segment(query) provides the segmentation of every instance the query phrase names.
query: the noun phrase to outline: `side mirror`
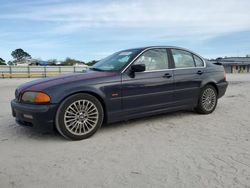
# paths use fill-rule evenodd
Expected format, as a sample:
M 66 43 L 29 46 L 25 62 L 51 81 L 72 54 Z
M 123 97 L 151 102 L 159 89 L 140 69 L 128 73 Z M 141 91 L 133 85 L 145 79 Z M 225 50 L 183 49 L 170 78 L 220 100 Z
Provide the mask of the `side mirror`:
M 146 70 L 145 65 L 146 64 L 135 64 L 137 65 L 132 65 L 131 68 L 132 71 L 135 72 L 144 72 Z

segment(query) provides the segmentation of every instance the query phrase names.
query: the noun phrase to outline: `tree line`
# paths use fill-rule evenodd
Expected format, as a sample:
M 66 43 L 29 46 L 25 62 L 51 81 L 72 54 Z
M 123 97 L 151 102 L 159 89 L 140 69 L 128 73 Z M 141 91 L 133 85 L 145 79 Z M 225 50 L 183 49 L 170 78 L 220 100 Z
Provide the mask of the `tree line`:
M 3 58 L 0 57 L 0 65 L 12 65 L 23 64 L 29 62 L 33 62 L 30 64 L 39 64 L 38 62 L 41 60 L 33 59 L 32 59 L 31 55 L 27 52 L 20 48 L 13 50 L 11 54 L 11 55 L 13 58 L 13 60 L 11 61 L 6 62 Z M 90 66 L 94 65 L 97 61 L 93 60 L 89 62 L 86 62 L 67 57 L 64 61 L 59 61 L 56 59 L 54 59 L 48 60 L 49 65 L 55 65 L 58 63 L 56 62 L 61 62 L 61 65 L 71 66 L 77 64 L 84 64 Z

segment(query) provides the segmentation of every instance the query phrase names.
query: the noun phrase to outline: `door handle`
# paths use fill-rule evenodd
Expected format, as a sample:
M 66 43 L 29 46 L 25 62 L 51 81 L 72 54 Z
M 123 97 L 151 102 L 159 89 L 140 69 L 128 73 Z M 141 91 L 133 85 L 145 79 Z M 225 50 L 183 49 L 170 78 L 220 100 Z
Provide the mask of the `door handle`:
M 171 78 L 173 76 L 169 73 L 167 73 L 162 76 L 165 78 Z
M 202 75 L 203 73 L 200 69 L 199 71 L 198 69 L 197 74 Z

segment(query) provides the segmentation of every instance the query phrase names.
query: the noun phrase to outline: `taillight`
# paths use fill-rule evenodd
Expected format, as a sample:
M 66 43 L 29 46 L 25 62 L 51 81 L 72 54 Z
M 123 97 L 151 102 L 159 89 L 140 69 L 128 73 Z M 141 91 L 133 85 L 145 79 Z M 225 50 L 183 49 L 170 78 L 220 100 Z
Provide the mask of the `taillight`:
M 224 69 L 224 79 L 226 82 L 226 71 Z

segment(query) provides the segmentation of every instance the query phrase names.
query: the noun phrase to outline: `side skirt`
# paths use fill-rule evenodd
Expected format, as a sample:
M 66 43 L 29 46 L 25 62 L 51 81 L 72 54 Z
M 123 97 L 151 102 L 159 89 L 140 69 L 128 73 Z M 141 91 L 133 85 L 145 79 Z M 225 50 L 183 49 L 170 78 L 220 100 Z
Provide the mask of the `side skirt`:
M 110 117 L 108 121 L 108 123 L 112 123 L 116 122 L 129 120 L 133 119 L 140 118 L 147 116 L 151 116 L 155 115 L 169 112 L 173 112 L 183 110 L 191 110 L 195 107 L 188 105 L 183 105 L 181 106 L 171 107 L 160 109 L 149 111 L 138 113 L 123 115 L 122 113 L 116 114 L 114 118 Z

